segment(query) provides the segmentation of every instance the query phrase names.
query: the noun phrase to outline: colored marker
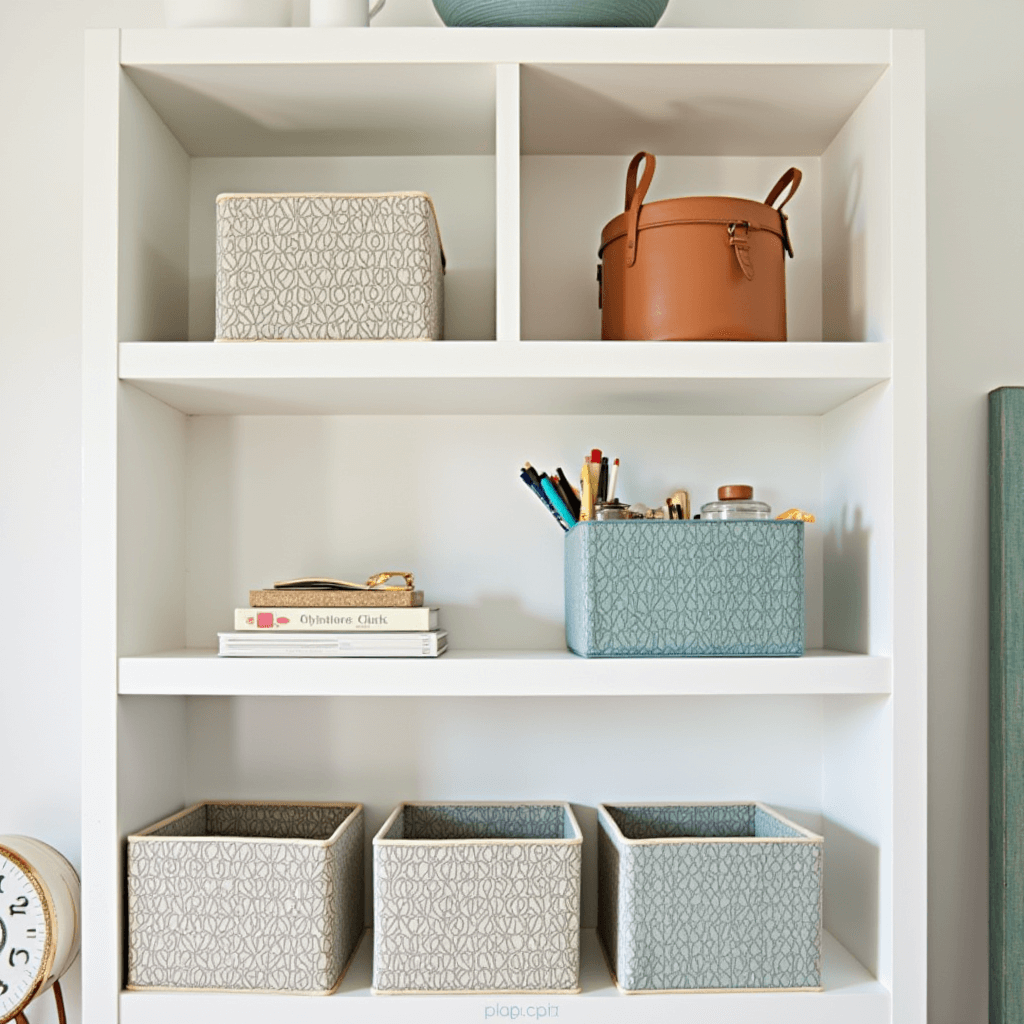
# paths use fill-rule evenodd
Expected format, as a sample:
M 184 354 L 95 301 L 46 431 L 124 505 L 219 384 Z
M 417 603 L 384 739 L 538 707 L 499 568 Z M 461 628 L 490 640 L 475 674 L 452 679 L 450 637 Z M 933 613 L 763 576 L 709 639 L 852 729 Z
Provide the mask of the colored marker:
M 610 469 L 608 487 L 608 501 L 616 501 L 617 478 L 620 464 L 620 460 L 616 458 Z
M 565 524 L 569 527 L 576 525 L 576 521 L 559 495 L 551 480 L 546 475 L 541 477 L 542 486 L 547 497 L 554 507 Z
M 579 498 L 562 469 L 558 467 L 557 471 L 558 481 L 561 486 L 561 492 L 567 504 L 575 519 L 579 519 L 581 503 Z

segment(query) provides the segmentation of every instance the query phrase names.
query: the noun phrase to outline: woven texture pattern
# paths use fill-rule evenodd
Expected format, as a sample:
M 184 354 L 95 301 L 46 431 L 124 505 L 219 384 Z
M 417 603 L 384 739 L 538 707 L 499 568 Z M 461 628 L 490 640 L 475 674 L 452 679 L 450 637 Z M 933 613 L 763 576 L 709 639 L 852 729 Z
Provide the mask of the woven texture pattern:
M 443 21 L 450 26 L 528 26 L 607 27 L 654 27 L 667 7 L 667 0 L 531 0 L 434 0 L 434 6 Z
M 438 228 L 430 199 L 416 194 L 360 196 L 312 195 L 223 196 L 217 203 L 216 338 L 226 340 L 346 340 L 439 339 L 443 337 L 443 267 Z
M 803 523 L 783 521 L 700 521 L 654 521 L 594 522 L 580 523 L 565 535 L 565 609 L 567 646 L 582 656 L 800 656 L 805 648 Z
M 425 808 L 407 805 L 389 832 L 374 842 L 374 988 L 381 992 L 513 992 L 577 990 L 579 982 L 580 879 L 582 846 L 568 811 L 562 807 L 522 806 Z M 481 836 L 515 841 L 481 841 Z M 528 838 L 537 832 L 547 842 Z
M 699 835 L 703 818 L 714 841 L 681 841 L 677 838 L 629 844 L 604 813 L 599 816 L 599 934 L 621 987 L 626 990 L 815 989 L 821 986 L 821 906 L 823 869 L 821 840 L 808 840 L 769 813 L 751 813 L 757 827 L 756 836 L 732 843 L 719 838 L 720 825 L 735 808 L 681 808 L 676 816 L 672 808 L 650 807 L 652 841 L 663 831 L 673 838 L 683 832 Z M 629 808 L 635 821 L 643 808 Z M 785 843 L 770 839 L 797 839 Z
M 363 813 L 355 807 L 248 805 L 204 805 L 148 835 L 130 838 L 128 857 L 128 906 L 129 920 L 128 985 L 132 988 L 171 988 L 318 994 L 333 990 L 361 934 L 363 923 Z M 236 841 L 212 836 L 259 837 L 260 841 Z M 348 824 L 332 842 L 313 841 L 329 839 L 347 819 Z

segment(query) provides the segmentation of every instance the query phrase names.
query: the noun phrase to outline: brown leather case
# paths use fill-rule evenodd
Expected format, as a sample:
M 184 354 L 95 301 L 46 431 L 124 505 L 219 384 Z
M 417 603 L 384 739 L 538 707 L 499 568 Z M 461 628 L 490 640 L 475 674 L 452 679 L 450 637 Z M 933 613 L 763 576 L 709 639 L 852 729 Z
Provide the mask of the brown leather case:
M 733 197 L 686 197 L 643 204 L 655 172 L 655 156 L 642 152 L 633 157 L 627 176 L 625 212 L 608 223 L 603 232 L 598 272 L 603 340 L 711 340 L 786 341 L 785 254 L 793 254 L 783 207 L 793 198 L 803 176 L 795 167 L 784 173 L 764 203 Z M 641 161 L 645 162 L 643 177 L 637 187 L 637 175 Z M 789 190 L 779 208 L 773 206 L 788 186 Z

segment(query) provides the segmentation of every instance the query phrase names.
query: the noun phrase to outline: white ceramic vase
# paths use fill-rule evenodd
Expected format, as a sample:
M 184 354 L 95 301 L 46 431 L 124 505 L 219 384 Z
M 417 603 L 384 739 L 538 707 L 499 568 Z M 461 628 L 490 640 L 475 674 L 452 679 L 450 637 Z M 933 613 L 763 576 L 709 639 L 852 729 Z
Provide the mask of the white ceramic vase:
M 286 27 L 292 24 L 292 0 L 164 0 L 166 26 L 174 28 L 245 27 Z

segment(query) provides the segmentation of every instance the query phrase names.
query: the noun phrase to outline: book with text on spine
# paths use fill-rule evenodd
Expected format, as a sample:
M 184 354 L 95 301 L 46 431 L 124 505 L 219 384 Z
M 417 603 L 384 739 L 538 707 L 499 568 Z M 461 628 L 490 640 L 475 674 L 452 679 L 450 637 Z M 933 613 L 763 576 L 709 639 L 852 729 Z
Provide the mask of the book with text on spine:
M 235 610 L 235 631 L 278 632 L 351 632 L 362 633 L 385 632 L 420 632 L 434 630 L 438 628 L 438 609 L 432 608 L 240 608 Z
M 290 658 L 313 657 L 437 657 L 447 651 L 447 635 L 446 631 L 359 634 L 347 633 L 291 633 L 282 631 L 265 633 L 239 632 L 219 633 L 219 655 L 229 657 L 275 657 Z

